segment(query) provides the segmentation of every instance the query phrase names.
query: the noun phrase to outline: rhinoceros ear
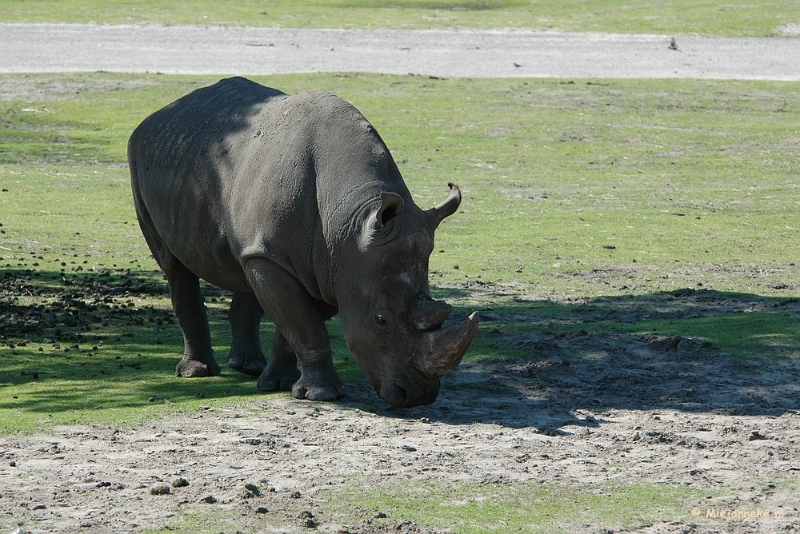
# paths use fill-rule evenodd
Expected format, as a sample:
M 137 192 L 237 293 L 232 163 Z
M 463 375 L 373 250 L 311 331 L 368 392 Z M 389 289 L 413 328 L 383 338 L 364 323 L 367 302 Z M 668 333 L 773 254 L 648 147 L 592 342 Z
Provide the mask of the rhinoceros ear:
M 426 213 L 431 221 L 433 228 L 436 229 L 443 219 L 453 214 L 459 207 L 462 198 L 460 189 L 455 183 L 449 183 L 450 191 L 448 198 L 433 208 L 429 209 Z
M 375 216 L 374 226 L 376 230 L 383 230 L 391 221 L 393 219 L 401 214 L 404 208 L 404 202 L 401 196 L 395 193 L 389 192 L 381 192 L 381 205 Z

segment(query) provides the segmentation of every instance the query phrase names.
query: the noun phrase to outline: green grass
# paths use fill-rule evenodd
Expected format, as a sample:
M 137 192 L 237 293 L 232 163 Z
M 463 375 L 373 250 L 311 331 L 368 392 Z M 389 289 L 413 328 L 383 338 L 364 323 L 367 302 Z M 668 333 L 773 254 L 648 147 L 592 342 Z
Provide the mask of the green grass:
M 664 485 L 620 484 L 587 485 L 580 489 L 562 487 L 533 481 L 511 484 L 438 483 L 419 485 L 411 491 L 404 485 L 385 487 L 378 493 L 368 487 L 354 492 L 343 499 L 339 492 L 328 492 L 319 499 L 335 509 L 336 503 L 357 503 L 361 509 L 380 511 L 391 518 L 390 523 L 406 520 L 466 534 L 497 530 L 507 532 L 578 532 L 587 525 L 594 524 L 632 529 L 689 515 L 693 503 L 702 499 L 705 494 L 696 488 Z M 345 505 L 338 511 L 353 518 L 358 511 Z
M 531 317 L 529 322 L 502 326 L 521 332 L 583 328 L 633 334 L 653 332 L 704 337 L 733 356 L 797 357 L 796 311 L 784 305 L 796 297 L 800 270 L 791 251 L 799 250 L 797 161 L 800 154 L 800 90 L 796 84 L 777 82 L 607 80 L 461 80 L 365 75 L 296 75 L 258 79 L 290 92 L 311 88 L 326 88 L 353 102 L 371 120 L 390 147 L 418 203 L 425 208 L 445 198 L 448 180 L 462 184 L 465 198 L 460 211 L 441 225 L 431 263 L 431 283 L 460 309 L 488 309 Z M 214 381 L 179 381 L 171 375 L 183 345 L 180 330 L 172 323 L 164 282 L 141 237 L 131 203 L 124 152 L 128 134 L 148 113 L 214 78 L 99 74 L 7 75 L 0 81 L 2 92 L 20 96 L 0 102 L 0 273 L 21 283 L 0 295 L 2 302 L 20 313 L 53 313 L 56 324 L 82 313 L 69 300 L 92 300 L 99 286 L 111 300 L 98 317 L 71 327 L 46 327 L 2 341 L 0 362 L 0 432 L 39 430 L 42 422 L 135 421 L 166 411 L 213 401 L 233 402 L 256 391 L 253 382 L 230 373 Z M 735 311 L 678 320 L 655 313 L 645 322 L 631 323 L 622 316 L 626 309 L 664 306 L 670 291 L 685 287 L 710 290 L 739 299 L 771 299 L 776 308 L 745 314 Z M 226 295 L 208 286 L 217 356 L 224 361 L 229 335 L 225 317 Z M 362 380 L 333 322 L 337 363 L 346 380 Z M 497 357 L 497 349 L 482 335 L 469 358 Z M 157 290 L 124 295 L 124 287 L 144 285 Z M 589 321 L 580 306 L 593 308 L 602 318 Z M 265 347 L 272 330 L 264 325 Z
M 134 2 L 87 0 L 0 0 L 0 22 L 62 22 L 212 24 L 304 28 L 401 28 L 408 29 L 454 27 L 491 28 L 504 27 L 582 31 L 672 34 L 700 34 L 730 36 L 767 36 L 775 34 L 783 25 L 800 23 L 800 5 L 792 0 L 773 0 L 734 4 L 717 0 L 613 0 L 600 2 L 584 0 L 412 0 L 385 2 L 374 0 L 316 0 L 312 2 L 240 0 L 163 1 L 145 0 Z
M 437 482 L 422 484 L 384 484 L 379 487 L 359 488 L 357 481 L 346 485 L 355 489 L 322 491 L 315 496 L 315 503 L 325 514 L 318 517 L 329 524 L 369 520 L 375 529 L 392 530 L 407 520 L 424 531 L 442 529 L 463 534 L 487 532 L 565 533 L 582 531 L 589 525 L 600 525 L 615 529 L 625 528 L 629 530 L 679 518 L 696 523 L 707 523 L 692 518 L 691 509 L 704 503 L 709 495 L 708 491 L 682 486 L 634 484 L 587 484 L 580 488 L 569 488 L 532 481 L 510 484 L 454 482 Z M 187 513 L 163 529 L 147 530 L 151 534 L 162 532 L 185 533 L 218 533 L 221 512 L 215 511 L 214 515 Z M 231 513 L 226 523 L 247 532 L 246 526 L 237 527 L 237 521 L 242 521 L 238 513 Z
M 377 531 L 402 531 L 402 525 L 411 525 L 423 531 L 441 531 L 465 534 L 488 532 L 570 533 L 600 528 L 615 531 L 637 531 L 656 524 L 679 521 L 701 528 L 717 528 L 722 520 L 706 517 L 707 510 L 746 512 L 756 511 L 757 507 L 743 505 L 738 498 L 748 489 L 729 487 L 711 490 L 682 485 L 630 483 L 587 483 L 577 487 L 532 481 L 505 484 L 465 482 L 388 483 L 362 488 L 358 480 L 342 480 L 345 489 L 322 490 L 314 496 L 314 516 L 325 525 L 366 523 Z M 166 533 L 216 534 L 223 521 L 229 528 L 247 532 L 256 531 L 239 510 L 218 508 L 211 512 L 186 511 L 179 514 L 162 528 L 147 529 L 147 534 Z M 753 480 L 752 487 L 781 487 L 796 490 L 797 481 L 786 479 L 777 481 Z M 306 505 L 298 504 L 297 510 L 283 509 L 285 516 L 297 517 Z M 266 527 L 263 520 L 258 526 L 259 532 Z M 701 514 L 692 515 L 695 507 Z M 767 508 L 771 513 L 778 509 Z

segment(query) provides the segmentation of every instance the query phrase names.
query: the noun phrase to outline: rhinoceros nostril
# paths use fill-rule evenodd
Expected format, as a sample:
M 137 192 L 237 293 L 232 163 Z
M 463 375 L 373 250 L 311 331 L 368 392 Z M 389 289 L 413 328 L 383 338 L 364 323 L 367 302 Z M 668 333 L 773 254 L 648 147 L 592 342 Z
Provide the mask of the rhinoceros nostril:
M 385 400 L 394 406 L 399 407 L 404 407 L 407 403 L 407 391 L 399 385 L 393 380 L 384 380 L 381 384 L 379 395 Z

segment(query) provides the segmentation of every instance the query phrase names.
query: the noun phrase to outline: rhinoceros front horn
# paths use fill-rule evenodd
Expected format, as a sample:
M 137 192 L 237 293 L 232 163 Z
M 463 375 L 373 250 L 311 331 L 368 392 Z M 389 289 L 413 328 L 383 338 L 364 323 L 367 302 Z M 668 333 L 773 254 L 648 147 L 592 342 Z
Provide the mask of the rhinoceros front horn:
M 432 379 L 442 376 L 447 373 L 458 365 L 469 348 L 477 332 L 479 321 L 479 314 L 475 311 L 460 325 L 455 325 L 443 330 L 425 333 L 422 339 L 421 361 L 419 363 L 419 369 L 426 378 Z

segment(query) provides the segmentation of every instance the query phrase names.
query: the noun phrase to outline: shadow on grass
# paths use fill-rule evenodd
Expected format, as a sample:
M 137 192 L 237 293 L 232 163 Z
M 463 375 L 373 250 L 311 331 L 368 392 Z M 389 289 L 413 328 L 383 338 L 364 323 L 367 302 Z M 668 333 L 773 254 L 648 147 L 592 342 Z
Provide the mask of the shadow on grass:
M 501 302 L 483 310 L 480 334 L 463 364 L 443 380 L 443 389 L 435 405 L 404 412 L 377 407 L 377 411 L 402 417 L 422 417 L 452 424 L 493 423 L 511 427 L 531 427 L 558 434 L 565 425 L 597 426 L 609 410 L 629 410 L 776 416 L 797 410 L 800 402 L 800 300 L 791 296 L 780 298 L 707 290 L 684 289 L 633 296 L 604 296 L 571 303 L 524 299 L 507 295 L 485 295 L 488 302 Z M 440 290 L 437 297 L 455 299 L 476 295 L 459 290 Z
M 222 367 L 222 376 L 206 379 L 180 379 L 175 377 L 175 368 L 183 352 L 183 337 L 172 311 L 167 287 L 160 272 L 141 272 L 124 275 L 107 272 L 64 273 L 56 271 L 0 268 L 0 410 L 46 414 L 146 407 L 156 403 L 177 404 L 192 400 L 234 398 L 257 394 L 256 379 L 229 369 L 225 366 L 230 342 L 227 309 L 230 303 L 230 294 L 209 285 L 203 286 L 216 356 Z M 344 380 L 357 379 L 360 375 L 338 332 L 338 320 L 334 319 L 331 338 L 337 367 Z M 274 327 L 265 320 L 261 328 L 263 346 L 268 350 Z
M 774 298 L 748 294 L 687 290 L 636 296 L 601 297 L 570 303 L 522 299 L 507 295 L 502 299 L 486 298 L 499 304 L 483 309 L 480 333 L 464 363 L 443 380 L 442 392 L 435 404 L 401 411 L 390 407 L 369 388 L 347 351 L 336 318 L 329 325 L 337 368 L 351 391 L 341 405 L 395 417 L 422 418 L 455 424 L 483 422 L 508 426 L 558 430 L 567 425 L 593 426 L 602 423 L 602 412 L 615 409 L 720 413 L 724 415 L 777 415 L 800 407 L 800 302 L 795 298 Z M 228 296 L 210 285 L 205 291 L 217 357 L 224 369 L 221 377 L 190 380 L 174 378 L 174 369 L 182 352 L 182 335 L 173 318 L 166 287 L 158 272 L 119 277 L 88 274 L 64 281 L 61 272 L 0 270 L 0 384 L 0 408 L 42 413 L 141 407 L 154 401 L 226 398 L 257 395 L 254 379 L 224 368 L 230 336 L 226 318 Z M 454 300 L 473 294 L 469 291 L 437 290 L 437 297 Z M 262 325 L 263 346 L 268 349 L 273 327 L 266 321 Z M 470 310 L 455 308 L 453 320 L 461 320 Z

